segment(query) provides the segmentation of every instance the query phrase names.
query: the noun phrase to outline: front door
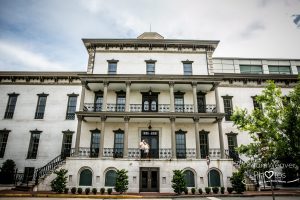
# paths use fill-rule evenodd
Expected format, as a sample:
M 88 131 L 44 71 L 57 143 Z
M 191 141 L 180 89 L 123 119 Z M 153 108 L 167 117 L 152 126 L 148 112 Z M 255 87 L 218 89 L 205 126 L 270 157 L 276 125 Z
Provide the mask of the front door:
M 159 192 L 159 168 L 149 168 L 141 167 L 140 170 L 140 192 Z
M 144 141 L 149 145 L 149 152 L 143 151 L 145 152 L 142 152 L 141 158 L 159 158 L 159 138 L 158 131 L 152 130 L 148 130 L 146 131 L 142 131 L 141 137 L 141 141 L 145 140 Z

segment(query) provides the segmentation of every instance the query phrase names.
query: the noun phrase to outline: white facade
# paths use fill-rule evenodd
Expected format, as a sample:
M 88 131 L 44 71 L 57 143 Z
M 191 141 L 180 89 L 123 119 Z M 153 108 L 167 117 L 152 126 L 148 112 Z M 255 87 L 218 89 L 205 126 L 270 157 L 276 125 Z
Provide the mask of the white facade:
M 251 59 L 227 58 L 212 58 L 212 54 L 219 41 L 166 40 L 157 35 L 152 36 L 147 34 L 139 39 L 112 40 L 102 39 L 97 40 L 83 39 L 89 54 L 89 58 L 87 72 L 58 73 L 40 72 L 0 72 L 0 113 L 4 116 L 0 123 L 0 134 L 9 132 L 7 141 L 1 143 L 4 158 L 0 158 L 1 163 L 8 159 L 12 159 L 16 162 L 19 172 L 24 172 L 24 167 L 35 167 L 33 178 L 41 177 L 37 189 L 42 190 L 49 190 L 54 175 L 44 176 L 49 167 L 48 163 L 55 158 L 59 163 L 58 167 L 68 169 L 68 187 L 94 187 L 98 189 L 102 187 L 113 187 L 107 174 L 118 169 L 127 169 L 129 178 L 129 192 L 172 192 L 171 184 L 172 170 L 182 169 L 192 174 L 188 179 L 190 187 L 203 188 L 208 185 L 208 172 L 213 169 L 210 186 L 230 186 L 229 178 L 236 169 L 228 149 L 232 149 L 228 138 L 232 136 L 236 138 L 236 145 L 251 143 L 247 134 L 240 133 L 226 117 L 223 98 L 230 97 L 232 110 L 235 106 L 253 109 L 253 97 L 262 91 L 268 79 L 272 79 L 281 86 L 284 94 L 288 94 L 297 80 L 296 74 L 300 64 L 299 60 Z M 28 158 L 31 131 L 40 131 L 37 154 L 35 158 Z M 35 119 L 35 113 L 37 109 L 38 94 L 48 94 L 43 119 Z M 269 65 L 290 66 L 290 75 L 273 75 L 269 73 Z M 240 65 L 260 65 L 263 73 L 257 74 L 241 73 Z M 76 96 L 76 117 L 67 119 L 69 96 Z M 9 94 L 18 94 L 12 117 L 7 117 Z M 144 139 L 150 143 L 150 154 L 142 155 L 139 144 Z M 154 74 L 147 74 L 146 64 L 149 60 L 155 64 Z M 184 63 L 190 63 L 192 67 L 192 74 L 184 75 Z M 117 63 L 114 74 L 109 74 L 109 62 Z M 208 169 L 205 156 L 209 156 L 211 161 Z M 71 141 L 67 141 L 65 135 L 71 135 Z

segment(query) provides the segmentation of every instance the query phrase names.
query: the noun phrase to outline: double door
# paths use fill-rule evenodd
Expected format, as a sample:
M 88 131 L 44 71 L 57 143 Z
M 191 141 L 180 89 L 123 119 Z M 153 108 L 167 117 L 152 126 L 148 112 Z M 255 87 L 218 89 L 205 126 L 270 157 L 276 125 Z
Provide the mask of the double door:
M 141 167 L 140 170 L 140 192 L 159 192 L 159 168 L 149 167 Z

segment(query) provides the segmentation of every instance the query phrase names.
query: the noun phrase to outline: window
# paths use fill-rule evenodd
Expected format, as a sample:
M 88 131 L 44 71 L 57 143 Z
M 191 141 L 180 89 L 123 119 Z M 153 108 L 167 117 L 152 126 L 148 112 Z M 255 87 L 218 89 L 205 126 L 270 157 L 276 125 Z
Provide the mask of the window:
M 117 72 L 117 66 L 118 60 L 108 60 L 108 74 L 116 74 Z
M 23 183 L 28 183 L 28 182 L 33 180 L 34 172 L 34 167 L 25 167 L 24 170 L 23 182 L 22 180 Z
M 157 61 L 153 60 L 146 60 L 146 74 L 155 74 L 155 62 Z
M 186 184 L 187 187 L 195 187 L 195 183 L 194 174 L 191 170 L 187 170 L 185 171 L 184 172 L 184 177 Z
M 269 70 L 269 74 L 291 74 L 290 66 L 268 66 Z
M 175 112 L 184 112 L 184 93 L 177 91 L 179 92 L 174 93 L 174 98 L 175 108 Z
M 240 65 L 240 73 L 245 74 L 245 73 L 256 74 L 263 74 L 262 67 L 261 65 Z
M 116 111 L 119 112 L 124 112 L 125 110 L 126 94 L 124 91 L 119 91 L 121 92 L 117 92 L 116 108 Z
M 85 169 L 81 171 L 80 176 L 79 185 L 82 186 L 92 186 L 92 174 L 91 170 L 87 169 Z
M 234 161 L 238 161 L 239 160 L 239 156 L 235 149 L 238 145 L 237 144 L 237 133 L 236 133 L 231 132 L 226 134 L 227 136 L 228 144 L 229 156 L 231 159 L 232 157 Z
M 230 118 L 232 114 L 233 110 L 232 103 L 232 96 L 223 96 L 222 95 L 224 104 L 225 120 L 227 121 L 231 121 Z
M 44 114 L 45 110 L 46 102 L 48 94 L 41 93 L 43 94 L 38 94 L 38 99 L 36 111 L 35 115 L 35 119 L 42 119 L 44 118 Z
M 123 154 L 124 142 L 124 131 L 120 129 L 114 131 L 115 135 L 114 142 L 114 157 L 117 158 L 123 158 Z
M 300 66 L 297 66 L 297 69 L 299 75 L 300 73 Z
M 36 131 L 31 131 L 31 137 L 28 151 L 27 158 L 28 159 L 36 159 L 37 154 L 38 150 L 38 148 L 40 136 L 41 131 L 34 130 Z
M 95 93 L 95 97 L 94 104 L 95 104 L 94 106 L 94 110 L 95 112 L 99 112 L 102 111 L 103 99 L 103 94 L 100 90 L 99 92 Z
M 3 129 L 5 130 L 0 130 L 0 158 L 3 158 L 4 156 L 5 151 L 7 143 L 8 137 L 10 130 L 9 130 Z
M 17 100 L 17 98 L 19 94 L 13 93 L 7 95 L 9 95 L 9 97 L 7 105 L 5 114 L 4 118 L 7 119 L 12 119 L 13 117 L 14 112 Z
M 90 152 L 90 157 L 98 157 L 99 153 L 100 143 L 100 130 L 96 129 L 91 131 L 91 144 L 90 149 L 91 147 Z
M 116 171 L 112 170 L 110 170 L 106 172 L 105 177 L 105 186 L 114 187 L 116 182 Z
M 209 145 L 208 134 L 209 132 L 203 130 L 199 132 L 200 144 L 200 152 L 201 158 L 206 158 L 207 155 L 208 157 L 209 153 Z
M 183 62 L 183 67 L 184 75 L 192 75 L 192 65 L 193 61 L 183 61 L 182 64 Z
M 258 109 L 262 110 L 262 106 L 261 103 L 260 103 L 256 100 L 256 96 L 253 96 L 251 97 L 253 101 L 253 105 L 254 109 Z
M 77 100 L 77 96 L 79 95 L 73 94 L 69 95 L 67 96 L 69 96 L 68 100 L 68 104 L 67 109 L 66 119 L 70 120 L 74 120 L 75 119 L 75 115 Z
M 186 137 L 185 139 L 186 135 L 185 136 L 186 132 L 187 131 L 182 131 L 181 129 L 178 131 L 176 131 L 176 157 L 179 158 L 186 158 Z
M 63 158 L 68 157 L 69 157 L 71 153 L 72 141 L 73 134 L 74 132 L 67 130 L 69 131 L 63 131 L 63 136 L 62 149 L 61 154 Z

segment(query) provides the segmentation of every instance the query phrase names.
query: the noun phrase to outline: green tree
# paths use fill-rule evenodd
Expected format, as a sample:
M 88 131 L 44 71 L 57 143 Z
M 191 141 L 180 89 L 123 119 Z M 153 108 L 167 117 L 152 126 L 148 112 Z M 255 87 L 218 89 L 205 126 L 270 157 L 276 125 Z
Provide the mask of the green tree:
M 230 179 L 234 192 L 235 191 L 239 194 L 240 194 L 245 191 L 245 184 L 243 183 L 244 177 L 244 170 L 241 168 L 238 172 L 234 172 L 231 178 Z
M 185 191 L 186 185 L 185 179 L 185 175 L 183 171 L 184 170 L 173 170 L 173 177 L 171 181 L 172 183 L 172 187 L 175 193 L 180 194 Z
M 270 169 L 275 160 L 278 160 L 282 163 L 295 163 L 299 170 L 300 136 L 300 87 L 300 81 L 288 97 L 283 96 L 280 88 L 276 86 L 273 81 L 267 81 L 268 84 L 261 94 L 256 97 L 256 101 L 263 107 L 261 109 L 257 108 L 250 112 L 246 109 L 236 108 L 231 118 L 239 130 L 247 132 L 253 141 L 247 145 L 242 145 L 237 149 L 239 153 L 245 154 L 249 159 L 245 166 L 247 166 L 249 170 L 264 171 Z
M 55 174 L 58 176 L 53 180 L 51 182 L 51 186 L 52 190 L 58 193 L 62 193 L 65 189 L 66 188 L 67 178 L 66 173 L 67 175 L 68 170 L 64 169 L 60 169 L 59 171 L 54 171 L 54 175 Z
M 12 184 L 14 181 L 15 166 L 16 166 L 14 161 L 10 159 L 9 159 L 5 161 L 2 165 L 0 173 L 0 183 L 3 184 Z
M 115 191 L 118 192 L 120 192 L 121 195 L 122 193 L 127 191 L 128 189 L 128 176 L 127 173 L 129 172 L 124 169 L 120 170 L 117 170 L 116 175 Z

